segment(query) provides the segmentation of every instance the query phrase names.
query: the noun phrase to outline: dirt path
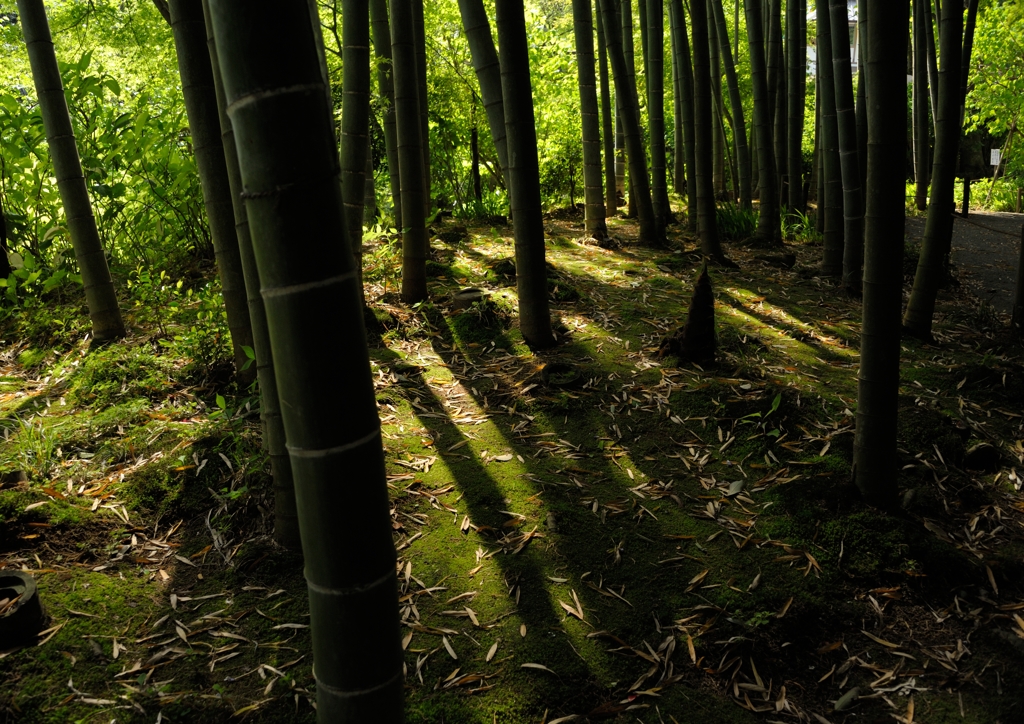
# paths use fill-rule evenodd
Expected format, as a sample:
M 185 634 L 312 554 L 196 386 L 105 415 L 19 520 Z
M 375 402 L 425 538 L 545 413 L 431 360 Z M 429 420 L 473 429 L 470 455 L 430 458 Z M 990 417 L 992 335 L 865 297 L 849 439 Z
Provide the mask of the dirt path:
M 967 219 L 957 218 L 954 223 L 952 244 L 954 261 L 963 272 L 963 276 L 974 292 L 979 298 L 988 302 L 1000 312 L 1011 313 L 1020 240 L 1020 230 L 1024 222 L 1024 214 L 972 212 Z M 920 241 L 924 232 L 925 218 L 907 218 L 906 232 L 908 239 Z

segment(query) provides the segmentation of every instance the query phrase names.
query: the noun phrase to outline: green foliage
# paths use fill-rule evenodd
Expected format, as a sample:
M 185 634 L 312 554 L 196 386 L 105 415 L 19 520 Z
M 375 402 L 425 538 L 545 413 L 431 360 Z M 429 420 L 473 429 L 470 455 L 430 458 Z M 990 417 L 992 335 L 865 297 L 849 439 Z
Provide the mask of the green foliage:
M 1024 47 L 1019 29 L 1024 16 L 1019 3 L 986 3 L 979 12 L 975 32 L 970 73 L 970 89 L 967 100 L 968 122 L 970 128 L 983 128 L 993 134 L 1004 134 L 1015 126 L 1019 134 L 1024 110 L 1024 68 L 1021 63 Z M 1024 154 L 1018 150 L 1007 154 L 1005 173 L 1016 180 L 1019 187 L 1024 176 Z M 1021 138 L 1013 144 L 1019 150 Z
M 188 139 L 180 129 L 187 127 L 182 104 L 176 98 L 165 104 L 144 89 L 126 93 L 117 79 L 101 71 L 91 72 L 92 54 L 87 52 L 75 62 L 60 65 L 87 183 L 102 240 L 114 265 L 172 263 L 187 253 L 208 257 L 212 250 L 203 215 L 201 194 Z M 18 302 L 18 290 L 47 292 L 67 280 L 80 282 L 52 169 L 36 97 L 0 91 L 0 148 L 3 158 L 0 174 L 4 210 L 10 227 L 10 242 L 19 270 L 5 282 L 7 301 Z
M 789 240 L 796 240 L 817 243 L 822 241 L 822 237 L 816 228 L 816 219 L 799 211 L 788 210 L 784 215 L 781 222 L 783 238 Z
M 716 212 L 718 228 L 723 239 L 731 241 L 745 240 L 754 235 L 757 227 L 758 213 L 753 210 L 745 210 L 733 203 L 726 203 L 718 206 Z
M 127 280 L 134 312 L 139 322 L 157 326 L 161 333 L 160 346 L 171 348 L 170 353 L 188 359 L 184 371 L 187 376 L 202 378 L 231 363 L 230 339 L 226 329 L 226 316 L 218 280 L 211 281 L 195 288 L 187 286 L 184 280 L 173 281 L 166 271 L 162 270 L 157 274 L 144 267 L 138 267 Z
M 363 260 L 363 276 L 364 282 L 382 282 L 386 293 L 388 289 L 397 289 L 400 285 L 400 276 L 402 260 L 402 248 L 401 239 L 394 228 L 386 232 L 382 226 L 376 226 L 364 232 L 363 243 L 370 246 L 370 252 L 364 251 Z

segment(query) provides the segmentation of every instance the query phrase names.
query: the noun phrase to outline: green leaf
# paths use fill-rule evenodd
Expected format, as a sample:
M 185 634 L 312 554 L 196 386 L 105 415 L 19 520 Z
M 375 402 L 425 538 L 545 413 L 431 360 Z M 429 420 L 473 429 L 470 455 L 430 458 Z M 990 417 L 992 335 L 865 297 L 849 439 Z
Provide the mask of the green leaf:
M 115 96 L 120 96 L 121 92 L 121 88 L 118 82 L 113 78 L 108 78 L 104 80 L 103 85 L 109 89 Z
M 222 410 L 227 410 L 226 400 L 223 396 L 218 394 L 216 397 L 216 403 L 218 407 Z

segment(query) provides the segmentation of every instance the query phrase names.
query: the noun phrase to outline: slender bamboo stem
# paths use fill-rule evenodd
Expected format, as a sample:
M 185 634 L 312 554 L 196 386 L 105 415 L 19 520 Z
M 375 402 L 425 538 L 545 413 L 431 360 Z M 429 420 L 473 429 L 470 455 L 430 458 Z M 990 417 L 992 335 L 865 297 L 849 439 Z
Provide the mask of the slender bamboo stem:
M 607 237 L 606 214 L 603 196 L 601 158 L 601 122 L 597 97 L 591 0 L 573 0 L 573 13 L 580 99 L 585 195 L 585 222 L 587 233 L 596 238 Z
M 397 604 L 396 555 L 392 539 L 383 451 L 351 244 L 345 222 L 331 108 L 317 40 L 321 33 L 314 3 L 280 3 L 269 0 L 209 0 L 232 127 L 235 133 L 246 202 L 267 316 L 297 497 L 310 608 L 318 721 L 344 724 L 368 721 L 397 724 L 403 720 L 403 667 Z
M 75 257 L 79 267 L 92 326 L 93 339 L 99 343 L 123 337 L 125 330 L 88 193 L 44 6 L 42 0 L 18 0 L 19 17 L 26 44 L 50 153 Z
M 523 0 L 496 0 L 496 12 L 507 140 L 509 152 L 513 218 L 520 328 L 525 340 L 534 348 L 544 348 L 554 344 L 549 310 L 537 143 L 532 86 Z
M 260 415 L 262 426 L 262 444 L 270 460 L 274 494 L 274 538 L 280 544 L 295 551 L 301 549 L 301 545 L 293 479 L 287 450 L 274 367 L 274 362 L 264 305 L 260 290 L 259 276 L 243 194 L 244 188 L 241 177 L 233 129 L 227 113 L 227 105 L 208 1 L 204 0 L 203 5 L 206 23 L 207 44 L 212 70 L 225 164 L 227 172 L 235 226 L 247 296 L 247 303 L 252 326 L 256 371 L 260 396 Z
M 900 371 L 900 311 L 902 300 L 902 264 L 905 224 L 905 196 L 904 163 L 893 164 L 892 158 L 905 158 L 907 107 L 905 64 L 909 31 L 909 0 L 864 0 L 861 13 L 867 13 L 866 62 L 868 117 L 868 184 L 862 330 L 854 452 L 854 480 L 867 502 L 887 509 L 896 507 L 898 466 L 896 449 Z

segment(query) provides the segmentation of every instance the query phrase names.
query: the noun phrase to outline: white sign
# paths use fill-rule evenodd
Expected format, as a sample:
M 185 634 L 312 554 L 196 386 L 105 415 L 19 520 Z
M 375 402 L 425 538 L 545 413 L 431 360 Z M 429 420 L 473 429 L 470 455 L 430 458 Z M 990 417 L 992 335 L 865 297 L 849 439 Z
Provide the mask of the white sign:
M 999 166 L 1001 159 L 1001 149 L 991 149 L 990 165 L 995 166 Z

